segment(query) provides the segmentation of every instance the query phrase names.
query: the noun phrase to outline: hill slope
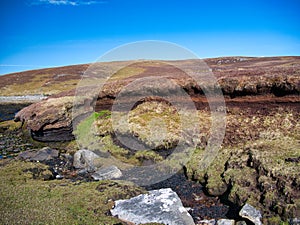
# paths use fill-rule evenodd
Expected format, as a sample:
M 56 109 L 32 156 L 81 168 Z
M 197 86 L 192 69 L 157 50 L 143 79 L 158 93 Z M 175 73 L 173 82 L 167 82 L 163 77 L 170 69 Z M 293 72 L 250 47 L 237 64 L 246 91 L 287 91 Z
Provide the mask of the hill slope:
M 251 57 L 228 57 L 205 59 L 205 61 L 219 81 L 224 93 L 230 95 L 234 94 L 241 95 L 245 95 L 248 93 L 243 93 L 243 87 L 238 87 L 237 80 L 242 81 L 241 85 L 246 82 L 257 81 L 262 77 L 267 79 L 262 80 L 258 85 L 274 87 L 275 94 L 299 94 L 300 58 L 297 56 L 293 57 L 265 57 L 261 58 Z M 90 64 L 77 65 L 28 71 L 0 76 L 0 96 L 19 95 L 26 95 L 41 94 L 48 95 L 57 94 L 63 91 L 68 91 L 74 89 L 84 73 L 89 68 Z M 128 66 L 127 69 L 117 72 L 115 79 L 126 79 L 130 77 L 139 77 L 152 74 L 161 76 L 160 72 L 169 73 L 175 71 L 166 70 L 160 66 L 146 65 L 140 64 L 138 65 L 134 64 Z M 192 66 L 197 64 L 196 60 L 175 61 L 175 64 L 179 66 L 188 63 Z M 112 62 L 108 63 L 101 63 L 105 66 L 106 65 L 119 67 L 123 62 Z M 244 88 L 249 94 L 253 94 L 250 85 Z

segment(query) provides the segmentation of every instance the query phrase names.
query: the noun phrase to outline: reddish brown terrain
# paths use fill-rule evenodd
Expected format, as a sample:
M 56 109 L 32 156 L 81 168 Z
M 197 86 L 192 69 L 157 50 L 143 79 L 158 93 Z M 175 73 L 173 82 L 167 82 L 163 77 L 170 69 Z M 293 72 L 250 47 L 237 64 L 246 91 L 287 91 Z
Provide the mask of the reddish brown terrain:
M 29 71 L 0 76 L 0 96 L 30 95 L 41 94 L 49 97 L 44 100 L 30 105 L 17 113 L 15 120 L 22 122 L 23 127 L 28 129 L 34 139 L 43 142 L 72 141 L 74 139 L 73 126 L 85 118 L 85 114 L 94 111 L 111 110 L 117 96 L 124 88 L 135 80 L 150 77 L 165 78 L 173 81 L 185 91 L 195 104 L 201 119 L 199 126 L 201 133 L 193 158 L 184 167 L 186 177 L 201 183 L 209 195 L 216 196 L 219 200 L 237 210 L 247 202 L 262 211 L 264 224 L 278 224 L 282 221 L 300 217 L 300 195 L 299 164 L 300 154 L 299 150 L 300 126 L 300 56 L 291 56 L 287 57 L 228 57 L 204 59 L 217 81 L 217 85 L 209 82 L 198 83 L 179 68 L 188 68 L 192 71 L 197 69 L 198 60 L 169 61 L 152 61 L 110 62 L 102 63 L 91 72 L 92 65 L 79 65 Z M 226 126 L 225 135 L 217 157 L 208 168 L 202 170 L 201 163 L 205 147 L 209 141 L 210 123 L 211 119 L 207 97 L 204 93 L 208 90 L 217 90 L 219 86 L 225 100 L 225 108 L 217 108 L 218 112 L 226 112 Z M 113 141 L 114 133 L 110 127 L 109 117 L 100 118 L 94 125 L 99 132 L 95 135 L 82 130 L 84 140 L 90 141 L 90 136 L 98 136 L 92 140 L 93 145 L 99 137 L 114 157 L 136 163 L 137 158 L 143 163 L 148 163 L 165 156 L 155 148 L 151 155 L 136 156 L 118 143 Z M 129 90 L 134 94 L 119 103 L 125 107 L 133 102 L 135 106 L 131 108 L 133 117 L 138 119 L 132 123 L 146 122 L 139 118 L 140 114 L 145 117 L 156 115 L 152 103 L 164 105 L 162 109 L 170 104 L 161 96 L 172 96 L 176 91 L 175 85 L 162 81 L 158 91 L 159 95 L 142 98 L 136 97 L 136 93 L 140 93 L 152 86 L 139 86 Z M 75 96 L 80 97 L 75 103 L 86 111 L 71 115 Z M 145 127 L 136 126 L 133 134 L 137 139 L 142 136 Z M 98 77 L 110 70 L 115 72 L 107 81 Z M 200 199 L 186 200 L 188 206 L 202 204 Z M 183 103 L 187 100 L 182 97 L 172 97 L 171 102 Z M 176 131 L 176 125 L 170 121 L 176 117 L 168 116 L 171 128 Z M 222 98 L 213 97 L 211 103 L 221 103 Z M 239 218 L 231 209 L 232 214 L 227 217 Z M 171 136 L 171 147 L 177 140 Z M 168 146 L 155 146 L 168 151 Z M 200 212 L 193 215 L 203 220 Z M 104 84 L 100 92 L 99 83 Z M 91 97 L 89 93 L 96 94 Z
M 236 108 L 243 108 L 253 112 L 259 111 L 262 113 L 279 106 L 295 108 L 299 110 L 300 76 L 300 57 L 265 57 L 261 58 L 249 57 L 224 57 L 220 58 L 206 59 L 205 61 L 217 79 L 224 96 L 228 110 Z M 168 62 L 156 63 L 135 62 L 118 71 L 106 82 L 102 91 L 97 99 L 96 112 L 105 109 L 110 109 L 117 93 L 127 84 L 138 78 L 153 76 L 163 77 L 174 80 L 178 84 L 190 95 L 198 109 L 208 108 L 206 97 L 202 90 L 191 77 L 187 76 L 183 71 L 176 67 L 188 65 L 192 68 L 198 62 L 195 60 L 186 60 L 184 61 L 174 61 L 171 66 Z M 0 95 L 9 95 L 40 94 L 53 95 L 49 98 L 58 98 L 68 96 L 73 96 L 80 78 L 90 66 L 86 64 L 80 65 L 38 70 L 21 72 L 2 76 L 0 86 L 1 88 Z M 22 111 L 17 115 L 17 119 L 25 120 L 33 132 L 37 132 L 42 135 L 52 131 L 56 134 L 60 134 L 59 129 L 70 131 L 71 123 L 70 118 L 63 113 L 58 114 L 62 116 L 54 120 L 48 119 L 49 115 L 58 115 L 57 108 L 53 107 L 44 111 L 43 106 L 48 101 L 43 101 Z M 113 62 L 111 63 L 103 63 L 103 66 L 114 68 L 114 66 L 119 66 L 123 62 Z M 87 78 L 87 83 L 82 85 L 87 91 L 92 88 L 93 80 L 90 84 Z M 161 90 L 169 90 L 173 88 L 162 83 Z M 53 140 L 48 135 L 44 135 L 50 140 Z M 91 102 L 87 104 L 95 104 L 95 102 Z M 67 107 L 70 110 L 72 106 Z M 67 135 L 69 140 L 71 136 Z M 73 102 L 69 99 L 69 103 Z M 59 101 L 55 103 L 59 105 Z M 31 117 L 34 113 L 35 117 Z

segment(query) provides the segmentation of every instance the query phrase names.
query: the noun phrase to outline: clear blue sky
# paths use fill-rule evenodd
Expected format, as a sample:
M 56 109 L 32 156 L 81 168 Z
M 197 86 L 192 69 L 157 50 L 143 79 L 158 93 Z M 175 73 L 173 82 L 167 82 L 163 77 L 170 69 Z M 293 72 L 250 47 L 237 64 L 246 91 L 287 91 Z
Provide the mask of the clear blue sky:
M 203 1 L 189 0 L 88 0 L 0 0 L 0 74 L 30 69 L 93 62 L 108 50 L 125 43 L 143 40 L 161 40 L 173 42 L 188 48 L 197 54 L 201 58 L 238 55 L 249 56 L 300 55 L 300 0 L 242 0 L 207 0 Z

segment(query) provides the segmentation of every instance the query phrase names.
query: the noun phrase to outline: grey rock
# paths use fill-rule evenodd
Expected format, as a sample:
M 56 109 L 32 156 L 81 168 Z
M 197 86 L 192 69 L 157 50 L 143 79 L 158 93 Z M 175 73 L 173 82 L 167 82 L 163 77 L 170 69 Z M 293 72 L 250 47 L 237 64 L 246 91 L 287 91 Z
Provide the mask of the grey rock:
M 294 219 L 290 219 L 289 222 L 290 225 L 300 225 L 300 218 L 292 218 Z
M 48 147 L 46 147 L 38 151 L 36 155 L 35 156 L 31 158 L 31 160 L 36 161 L 41 161 L 39 162 L 50 160 L 58 157 L 59 153 L 59 151 L 57 150 L 52 149 Z
M 212 219 L 210 220 L 204 220 L 198 221 L 197 225 L 216 225 L 216 220 Z
M 85 170 L 89 172 L 93 172 L 95 170 L 94 161 L 95 159 L 100 158 L 98 155 L 93 152 L 92 151 L 83 149 L 84 150 L 79 150 L 74 154 L 73 165 L 76 169 L 81 169 Z
M 112 166 L 101 168 L 91 175 L 94 180 L 103 180 L 116 179 L 121 177 L 122 176 L 122 172 L 116 166 L 112 165 Z
M 234 220 L 226 219 L 220 219 L 217 221 L 217 225 L 234 225 L 235 223 L 235 221 Z
M 90 172 L 86 169 L 81 169 L 77 171 L 77 174 L 83 176 L 84 176 L 88 173 Z M 91 169 L 93 168 L 90 168 L 91 172 L 93 172 L 95 171 Z
M 36 161 L 43 162 L 53 159 L 57 158 L 59 155 L 59 151 L 54 149 L 52 149 L 48 147 L 45 147 L 38 151 L 31 151 L 33 150 L 25 151 L 23 152 L 18 155 L 18 159 L 20 159 L 32 161 Z
M 256 209 L 252 206 L 246 203 L 242 208 L 239 214 L 241 217 L 249 219 L 252 222 L 256 225 L 262 225 L 262 224 L 261 220 L 262 216 L 259 210 Z
M 160 223 L 172 225 L 193 225 L 195 224 L 191 216 L 183 206 L 181 201 L 177 194 L 169 188 L 165 189 L 155 190 L 149 192 L 149 194 L 143 194 L 127 200 L 119 200 L 115 202 L 115 208 L 111 210 L 112 216 L 118 216 L 118 218 L 122 220 L 131 222 L 135 224 L 152 223 Z
M 238 223 L 237 221 L 235 225 L 246 225 L 248 224 L 244 221 L 238 221 Z
M 18 155 L 18 157 L 16 158 L 23 160 L 28 160 L 36 154 L 36 151 L 30 150 L 22 152 Z

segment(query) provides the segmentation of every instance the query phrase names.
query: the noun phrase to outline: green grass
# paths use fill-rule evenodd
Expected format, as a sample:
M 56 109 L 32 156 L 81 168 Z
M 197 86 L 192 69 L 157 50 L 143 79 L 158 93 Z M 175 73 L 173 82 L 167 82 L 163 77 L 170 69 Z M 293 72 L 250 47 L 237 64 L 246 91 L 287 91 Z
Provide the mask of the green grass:
M 100 136 L 95 135 L 96 130 L 95 129 L 94 123 L 99 119 L 104 120 L 106 120 L 110 118 L 110 111 L 106 110 L 103 110 L 105 111 L 91 113 L 91 115 L 79 123 L 74 132 L 74 134 L 76 137 L 77 142 L 81 148 L 87 148 L 90 150 L 99 150 L 100 147 L 99 144 L 101 140 Z M 105 132 L 107 131 L 106 129 Z
M 76 135 L 78 144 L 79 144 L 80 148 L 85 148 L 91 150 L 105 152 L 109 152 L 111 155 L 111 157 L 105 159 L 105 163 L 103 159 L 99 159 L 96 163 L 99 165 L 108 164 L 117 164 L 119 167 L 124 169 L 129 167 L 125 164 L 136 165 L 140 165 L 146 160 L 151 160 L 154 162 L 161 161 L 162 157 L 154 151 L 150 150 L 136 151 L 135 153 L 121 147 L 115 144 L 111 135 L 112 134 L 111 115 L 111 111 L 103 110 L 105 111 L 95 112 L 80 123 L 74 133 Z
M 43 181 L 42 178 L 37 179 L 33 179 L 31 172 L 23 172 L 31 168 L 37 168 L 47 170 L 47 166 L 37 163 L 33 163 L 16 161 L 12 161 L 5 165 L 0 167 L 0 199 L 1 197 L 0 206 L 1 215 L 0 218 L 0 224 L 112 224 L 121 223 L 118 219 L 105 215 L 113 206 L 113 201 L 117 199 L 129 198 L 144 192 L 145 191 L 127 182 L 103 181 L 97 182 L 73 183 L 67 180 L 61 180 Z
M 14 131 L 20 129 L 22 124 L 21 122 L 16 122 L 12 120 L 8 120 L 10 121 L 6 121 L 0 122 L 0 132 L 9 131 Z

